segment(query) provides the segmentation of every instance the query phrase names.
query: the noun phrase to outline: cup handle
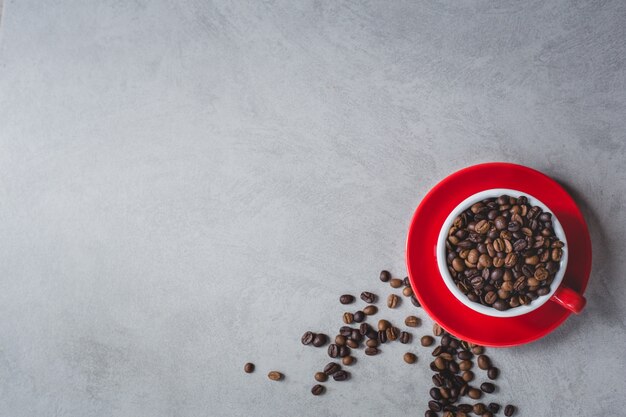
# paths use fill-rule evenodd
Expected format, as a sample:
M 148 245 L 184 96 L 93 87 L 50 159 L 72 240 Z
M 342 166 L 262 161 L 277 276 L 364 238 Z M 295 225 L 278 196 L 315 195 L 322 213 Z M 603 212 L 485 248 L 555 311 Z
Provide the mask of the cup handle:
M 560 286 L 552 296 L 551 300 L 557 303 L 563 307 L 577 314 L 581 312 L 585 306 L 586 300 L 582 295 L 568 287 Z

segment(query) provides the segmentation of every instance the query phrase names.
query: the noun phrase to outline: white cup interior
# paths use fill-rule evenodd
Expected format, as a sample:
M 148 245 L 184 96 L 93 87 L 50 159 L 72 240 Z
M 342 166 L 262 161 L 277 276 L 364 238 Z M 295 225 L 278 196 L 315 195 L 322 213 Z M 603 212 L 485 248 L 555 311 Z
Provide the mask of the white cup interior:
M 482 314 L 497 317 L 512 317 L 526 314 L 540 307 L 550 299 L 563 280 L 566 271 L 568 256 L 568 247 L 565 233 L 554 212 L 542 202 L 528 193 L 524 193 L 517 190 L 500 188 L 486 190 L 475 194 L 462 201 L 447 217 L 441 229 L 436 248 L 437 261 L 439 270 L 447 287 L 458 300 L 468 307 Z M 496 198 L 502 195 L 518 197 L 523 195 L 527 197 L 531 206 L 538 206 L 544 211 L 552 213 L 552 222 L 554 231 L 557 237 L 564 243 L 563 252 L 559 268 L 551 285 L 549 293 L 534 300 L 529 304 L 502 311 L 472 301 L 456 287 L 453 279 L 448 270 L 446 259 L 446 248 L 445 244 L 449 230 L 457 216 L 474 204 L 488 198 Z

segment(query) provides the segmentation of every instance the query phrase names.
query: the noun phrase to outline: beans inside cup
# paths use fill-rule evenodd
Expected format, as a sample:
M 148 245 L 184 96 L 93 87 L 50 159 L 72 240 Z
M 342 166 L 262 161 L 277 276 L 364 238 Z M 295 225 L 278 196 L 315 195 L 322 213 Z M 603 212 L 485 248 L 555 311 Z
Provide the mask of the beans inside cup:
M 552 213 L 544 211 L 540 207 L 531 205 L 526 196 L 512 197 L 505 194 L 495 198 L 489 198 L 476 203 L 457 216 L 448 232 L 446 242 L 446 258 L 448 269 L 457 287 L 470 301 L 502 311 L 530 304 L 539 297 L 550 293 L 552 284 L 559 269 L 564 245 L 554 231 Z

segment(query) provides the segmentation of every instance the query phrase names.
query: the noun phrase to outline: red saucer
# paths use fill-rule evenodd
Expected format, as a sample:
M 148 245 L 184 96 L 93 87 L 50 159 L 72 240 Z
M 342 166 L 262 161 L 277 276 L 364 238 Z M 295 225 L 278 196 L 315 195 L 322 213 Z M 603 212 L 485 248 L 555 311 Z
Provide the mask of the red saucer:
M 564 228 L 568 241 L 569 259 L 563 284 L 582 294 L 587 285 L 591 269 L 591 241 L 584 218 L 571 196 L 554 180 L 542 173 L 524 166 L 507 163 L 485 163 L 466 168 L 452 174 L 433 187 L 423 199 L 412 219 L 407 237 L 406 258 L 409 278 L 413 289 L 423 308 L 435 321 L 452 334 L 464 340 L 486 346 L 505 347 L 528 343 L 546 335 L 560 325 L 572 313 L 550 300 L 539 308 L 525 315 L 508 318 L 491 317 L 477 312 L 464 305 L 449 292 L 439 272 L 434 248 L 441 228 L 448 214 L 464 199 L 478 192 L 493 188 L 509 188 L 528 193 L 545 203 L 555 214 Z

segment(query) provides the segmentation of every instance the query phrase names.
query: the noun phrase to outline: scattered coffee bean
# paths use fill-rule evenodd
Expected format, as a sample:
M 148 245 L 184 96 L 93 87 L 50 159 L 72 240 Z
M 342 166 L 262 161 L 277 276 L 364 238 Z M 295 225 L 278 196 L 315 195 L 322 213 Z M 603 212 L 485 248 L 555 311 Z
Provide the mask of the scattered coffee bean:
M 462 375 L 462 377 L 463 381 L 468 382 L 472 381 L 474 378 L 474 373 L 471 371 L 464 371 Z
M 328 375 L 332 375 L 333 374 L 341 369 L 341 367 L 338 363 L 334 362 L 329 362 L 324 368 L 324 373 Z
M 377 339 L 368 339 L 366 342 L 366 346 L 369 347 L 378 347 L 379 345 L 379 343 Z
M 379 350 L 375 347 L 367 347 L 364 351 L 365 354 L 369 356 L 373 356 L 378 354 L 379 352 Z
M 369 316 L 374 315 L 378 312 L 378 308 L 374 305 L 367 305 L 363 310 L 364 313 Z
M 441 336 L 443 333 L 443 329 L 436 323 L 434 323 L 433 326 L 433 334 L 436 336 Z
M 405 325 L 409 327 L 413 327 L 413 328 L 417 327 L 421 324 L 421 320 L 418 317 L 414 316 L 409 316 L 405 318 Z
M 353 313 L 347 312 L 346 311 L 343 315 L 343 321 L 345 324 L 349 324 L 353 323 L 354 319 L 354 317 Z
M 325 388 L 324 386 L 320 384 L 317 384 L 313 386 L 311 390 L 312 394 L 316 396 L 323 394 L 325 392 Z
M 337 335 L 335 338 L 335 344 L 339 346 L 341 346 L 345 345 L 347 340 L 345 336 L 341 335 Z
M 510 417 L 513 416 L 516 410 L 516 407 L 510 404 L 506 406 L 504 410 L 504 414 L 506 417 Z
M 388 340 L 391 341 L 395 341 L 399 336 L 399 332 L 397 328 L 393 327 L 389 327 L 386 331 L 386 335 Z
M 378 331 L 378 339 L 380 343 L 386 343 L 387 341 L 387 339 L 386 330 L 382 330 Z
M 330 356 L 332 358 L 337 358 L 339 355 L 340 346 L 336 344 L 330 344 L 328 348 L 328 356 Z
M 380 280 L 383 282 L 387 282 L 391 279 L 391 275 L 389 271 L 385 270 L 382 270 L 380 273 Z
M 404 361 L 409 364 L 412 364 L 416 362 L 417 360 L 417 356 L 414 354 L 410 352 L 406 352 L 403 356 Z
M 349 294 L 345 294 L 341 296 L 340 297 L 340 303 L 345 305 L 353 303 L 355 299 L 355 297 Z
M 487 374 L 489 379 L 494 380 L 498 378 L 499 374 L 499 370 L 497 367 L 493 367 L 493 366 L 488 369 Z
M 425 417 L 438 417 L 437 413 L 431 410 L 427 410 L 425 413 Z
M 472 409 L 473 413 L 477 415 L 482 415 L 487 409 L 484 403 L 479 403 L 481 402 L 474 404 L 473 408 Z
M 458 410 L 462 412 L 469 413 L 473 411 L 473 409 L 472 405 L 463 403 L 464 404 L 459 404 L 457 407 Z
M 351 351 L 350 347 L 346 346 L 340 346 L 338 351 L 339 357 L 344 357 L 350 355 Z M 348 343 L 347 341 L 346 343 Z
M 481 384 L 480 389 L 484 392 L 489 393 L 493 393 L 495 390 L 495 385 L 491 383 L 487 382 Z
M 254 372 L 255 368 L 255 365 L 252 363 L 246 363 L 244 366 L 244 372 L 246 373 L 250 373 Z
M 424 336 L 422 336 L 422 338 L 420 340 L 421 345 L 426 347 L 430 346 L 434 343 L 434 339 L 432 336 L 426 335 Z
M 277 371 L 271 371 L 268 373 L 268 377 L 270 380 L 277 381 L 282 380 L 284 376 L 283 375 L 283 374 Z
M 356 361 L 356 360 L 357 359 L 352 356 L 347 356 L 342 358 L 342 364 L 345 366 L 349 366 L 353 365 Z
M 405 297 L 410 297 L 414 295 L 412 288 L 410 286 L 406 286 L 403 290 L 402 292 Z
M 386 320 L 382 319 L 378 321 L 378 330 L 381 331 L 385 331 L 389 328 L 392 327 L 390 322 Z
M 371 292 L 363 291 L 360 296 L 363 301 L 369 304 L 375 303 L 377 299 L 377 296 Z
M 489 357 L 485 355 L 480 355 L 477 360 L 478 366 L 481 370 L 488 370 L 491 366 L 491 362 Z
M 366 316 L 364 312 L 359 310 L 360 311 L 355 312 L 353 316 L 353 318 L 354 322 L 359 323 L 363 322 L 364 321 Z
M 342 326 L 340 329 L 339 333 L 344 336 L 346 337 L 350 337 L 351 334 L 353 329 L 351 327 L 347 326 Z
M 400 304 L 400 298 L 395 294 L 391 294 L 388 296 L 387 303 L 388 308 L 394 309 L 395 308 Z
M 337 381 L 344 381 L 348 379 L 349 379 L 350 375 L 347 371 L 341 370 L 339 370 L 332 375 L 334 380 Z
M 319 372 L 315 373 L 314 379 L 319 382 L 323 382 L 327 381 L 328 377 L 328 376 L 326 373 L 322 372 Z
M 308 331 L 306 332 L 305 332 L 301 339 L 302 344 L 305 345 L 310 345 L 313 341 L 315 337 L 315 333 L 311 332 L 312 331 Z
M 324 346 L 327 343 L 328 339 L 327 335 L 322 333 L 317 333 L 319 334 L 316 334 L 312 342 L 313 346 L 318 347 Z
M 491 402 L 488 406 L 489 411 L 493 413 L 493 414 L 497 414 L 499 411 L 501 407 L 499 404 Z
M 421 305 L 415 295 L 414 295 L 410 297 L 410 299 L 412 304 L 417 307 L 421 307 Z
M 428 406 L 431 411 L 438 412 L 442 411 L 443 407 L 441 403 L 439 401 L 431 400 L 428 402 Z
M 470 388 L 468 391 L 468 396 L 473 399 L 478 399 L 482 397 L 482 393 L 481 390 L 474 388 Z
M 391 287 L 394 288 L 398 288 L 402 286 L 403 285 L 403 281 L 401 279 L 393 278 L 389 281 Z
M 476 355 L 480 355 L 484 353 L 484 347 L 478 345 L 474 345 L 471 349 L 472 353 Z
M 346 346 L 352 349 L 357 349 L 359 346 L 359 342 L 353 339 L 347 339 L 346 344 Z
M 402 331 L 400 334 L 400 338 L 399 338 L 401 343 L 404 344 L 410 343 L 410 342 L 412 338 L 411 334 L 405 331 Z
M 440 400 L 442 397 L 439 389 L 437 388 L 431 388 L 429 392 L 430 396 L 435 400 Z
M 472 362 L 469 360 L 464 360 L 459 363 L 459 369 L 462 371 L 466 371 L 470 370 L 473 366 L 473 362 Z
M 462 351 L 458 353 L 458 358 L 462 360 L 470 360 L 473 356 L 473 354 L 469 351 Z

